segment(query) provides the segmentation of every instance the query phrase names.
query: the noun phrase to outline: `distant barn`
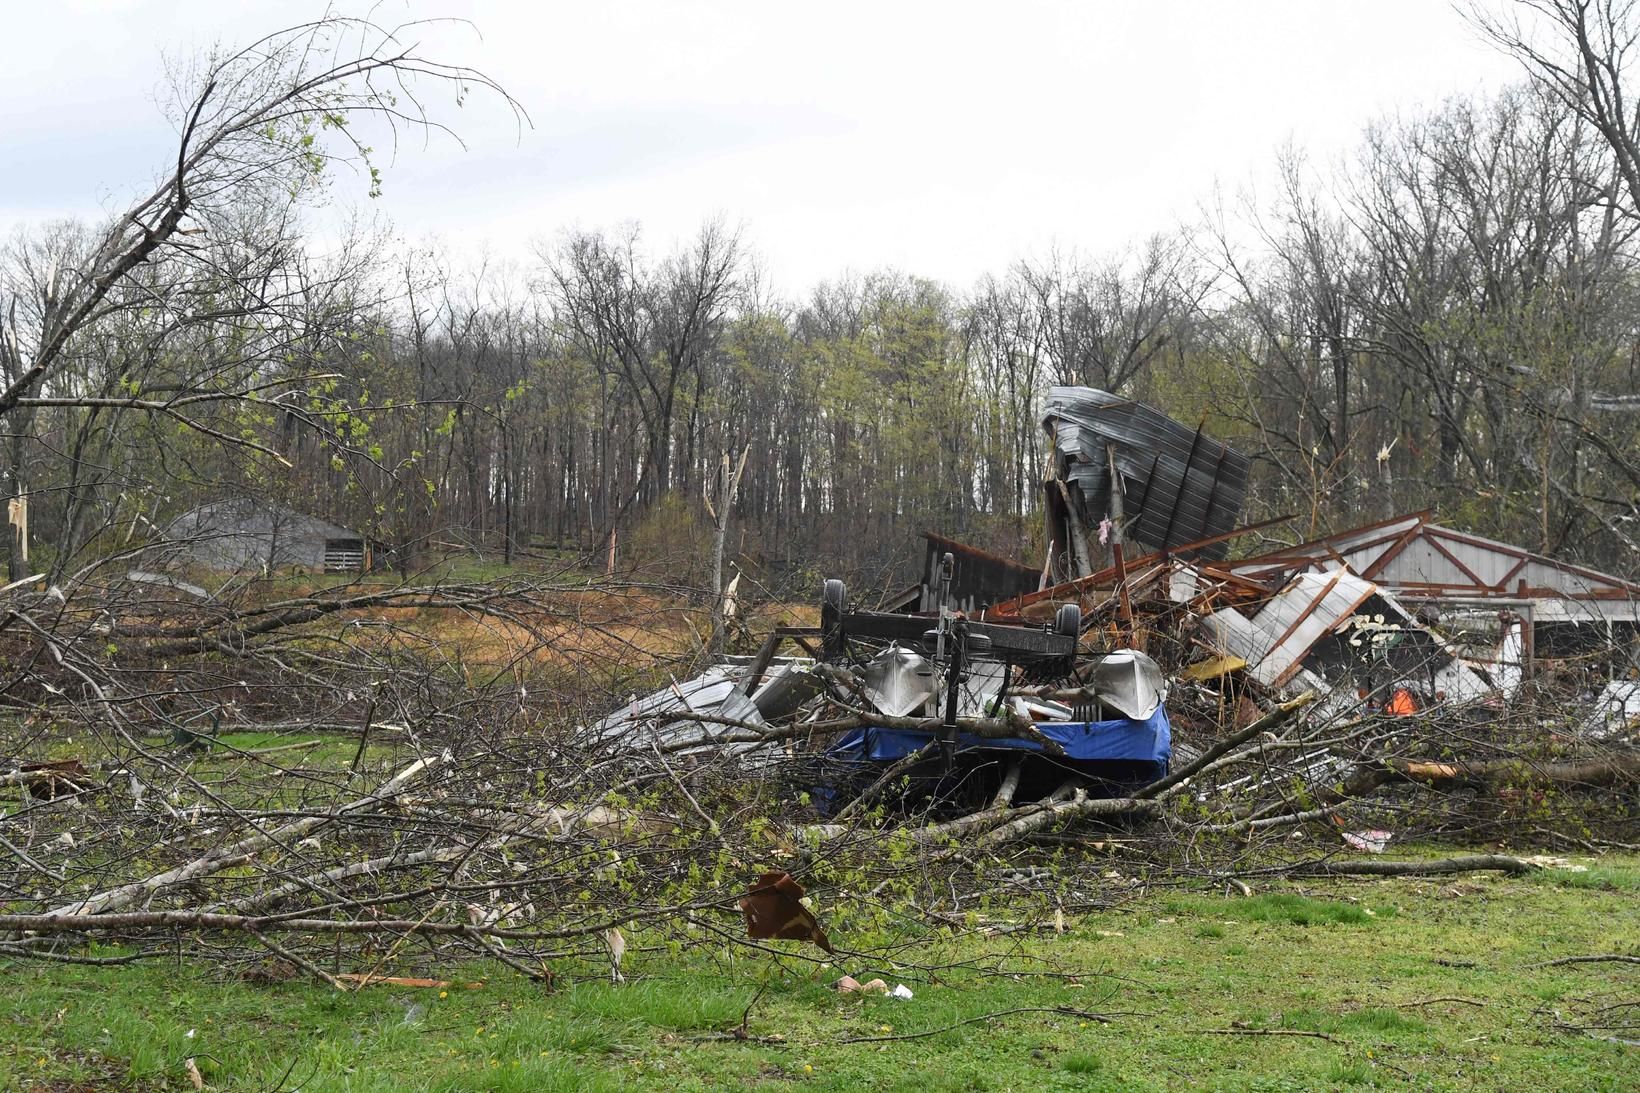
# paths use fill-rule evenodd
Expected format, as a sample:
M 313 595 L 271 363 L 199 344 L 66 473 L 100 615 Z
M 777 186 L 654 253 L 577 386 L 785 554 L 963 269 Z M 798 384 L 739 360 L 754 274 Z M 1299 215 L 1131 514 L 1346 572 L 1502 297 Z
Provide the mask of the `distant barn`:
M 177 546 L 182 559 L 211 569 L 237 572 L 270 571 L 294 568 L 317 572 L 362 571 L 369 568 L 370 555 L 366 538 L 360 533 L 278 504 L 245 498 L 212 502 L 185 513 L 167 526 L 165 536 Z

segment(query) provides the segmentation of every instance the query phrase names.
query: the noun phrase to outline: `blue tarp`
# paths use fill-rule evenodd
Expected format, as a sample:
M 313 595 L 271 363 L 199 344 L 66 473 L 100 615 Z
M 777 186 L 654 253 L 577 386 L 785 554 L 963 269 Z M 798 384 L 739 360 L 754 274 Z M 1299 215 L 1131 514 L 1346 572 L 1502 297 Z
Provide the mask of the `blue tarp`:
M 1068 760 L 1087 763 L 1111 762 L 1152 764 L 1157 778 L 1165 775 L 1171 754 L 1170 726 L 1164 708 L 1159 707 L 1147 720 L 1121 719 L 1094 722 L 1036 723 L 1036 728 L 1046 737 L 1063 746 Z M 832 755 L 849 761 L 895 761 L 925 745 L 935 734 L 928 732 L 865 726 L 846 733 L 831 750 Z M 1030 740 L 985 738 L 960 733 L 957 751 L 1018 749 L 1040 753 L 1040 745 Z

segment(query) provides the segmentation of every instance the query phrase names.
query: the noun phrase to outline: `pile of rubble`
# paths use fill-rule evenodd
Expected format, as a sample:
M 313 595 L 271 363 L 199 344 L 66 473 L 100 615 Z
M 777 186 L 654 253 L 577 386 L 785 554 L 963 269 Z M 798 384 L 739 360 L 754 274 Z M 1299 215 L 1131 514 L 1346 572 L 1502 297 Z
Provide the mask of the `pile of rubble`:
M 1588 714 L 1573 729 L 1596 740 L 1633 732 L 1640 709 L 1640 684 L 1632 678 L 1640 624 L 1640 586 L 1439 526 L 1419 512 L 1270 553 L 1230 561 L 1202 559 L 1187 548 L 1150 553 L 1080 578 L 992 604 L 983 613 L 988 620 L 1038 619 L 1072 602 L 1081 608 L 1094 644 L 1137 645 L 1161 657 L 1176 682 L 1240 699 L 1316 689 L 1332 714 L 1361 710 L 1407 715 L 1477 704 L 1504 707 L 1529 678 L 1550 679 Z
M 828 809 L 847 813 L 860 799 L 886 797 L 972 808 L 1080 794 L 1117 796 L 1164 777 L 1176 759 L 1187 762 L 1301 693 L 1317 699 L 1304 717 L 1316 726 L 1405 717 L 1425 726 L 1447 716 L 1466 724 L 1507 713 L 1522 688 L 1554 689 L 1578 712 L 1552 730 L 1576 742 L 1628 746 L 1640 725 L 1640 682 L 1635 681 L 1640 585 L 1437 525 L 1423 511 L 1247 557 L 1228 557 L 1237 539 L 1291 522 L 1290 518 L 1236 526 L 1248 461 L 1226 446 L 1129 400 L 1082 388 L 1054 388 L 1046 412 L 1050 473 L 1045 485 L 1048 555 L 1040 569 L 930 533 L 924 581 L 897 599 L 898 610 L 857 611 L 839 582 L 826 582 L 818 627 L 776 627 L 755 657 L 726 660 L 696 679 L 632 701 L 593 729 L 598 738 L 672 753 L 732 752 L 799 771 Z M 1245 783 L 1331 784 L 1371 757 L 1356 742 L 1291 748 Z M 789 641 L 803 656 L 777 656 Z

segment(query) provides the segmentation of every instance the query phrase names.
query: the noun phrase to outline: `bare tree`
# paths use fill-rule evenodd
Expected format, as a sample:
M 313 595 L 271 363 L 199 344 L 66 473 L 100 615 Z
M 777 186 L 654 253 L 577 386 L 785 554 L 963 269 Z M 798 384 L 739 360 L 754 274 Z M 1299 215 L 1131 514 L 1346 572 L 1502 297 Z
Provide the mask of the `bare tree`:
M 1640 5 L 1633 0 L 1515 0 L 1512 14 L 1495 13 L 1472 3 L 1468 9 L 1471 21 L 1496 44 L 1517 58 L 1531 76 L 1549 90 L 1566 107 L 1592 125 L 1610 149 L 1627 195 L 1630 215 L 1640 215 L 1640 108 L 1624 87 L 1640 41 Z M 1534 33 L 1540 26 L 1546 34 Z
M 1179 324 L 1187 320 L 1202 289 L 1181 239 L 1153 234 L 1133 253 L 1111 257 L 1090 267 L 1074 257 L 1057 254 L 1041 264 L 1021 263 L 1015 270 L 1035 305 L 1043 343 L 1060 384 L 1084 383 L 1119 393 L 1159 354 L 1175 342 Z
M 601 233 L 573 233 L 543 258 L 548 269 L 548 284 L 567 334 L 604 375 L 611 376 L 630 397 L 642 419 L 645 440 L 632 499 L 655 500 L 672 488 L 674 467 L 690 467 L 692 452 L 679 459 L 673 451 L 679 409 L 686 398 L 699 400 L 703 361 L 718 345 L 725 322 L 739 295 L 744 252 L 737 234 L 712 221 L 703 227 L 692 244 L 653 269 L 644 263 L 634 228 L 613 239 Z
M 0 415 L 12 409 L 50 373 L 72 337 L 119 304 L 108 297 L 133 272 L 167 248 L 188 249 L 187 237 L 199 231 L 199 221 L 234 205 L 313 185 L 330 163 L 355 163 L 368 172 L 374 188 L 380 180 L 369 149 L 348 128 L 368 115 L 385 120 L 395 134 L 403 126 L 454 133 L 426 113 L 417 88 L 419 79 L 450 85 L 460 98 L 470 86 L 484 87 L 512 102 L 495 83 L 478 71 L 427 60 L 397 38 L 406 28 L 389 29 L 366 20 L 333 16 L 273 33 L 236 52 L 207 58 L 196 77 L 179 90 L 179 135 L 175 163 L 148 195 L 134 202 L 86 246 L 75 262 L 50 279 L 37 330 L 28 337 L 13 331 L 21 368 L 0 391 Z
M 144 371 L 104 373 L 71 383 L 78 342 L 130 312 L 163 317 L 144 335 L 151 355 L 184 330 L 238 323 L 274 308 L 289 283 L 282 275 L 295 254 L 295 209 L 319 190 L 335 165 L 352 165 L 368 176 L 373 193 L 381 183 L 371 150 L 357 130 L 375 120 L 395 140 L 406 130 L 451 132 L 424 109 L 427 86 L 447 86 L 459 102 L 474 86 L 493 91 L 523 117 L 506 93 L 480 72 L 427 59 L 398 38 L 408 27 L 388 28 L 367 20 L 331 15 L 273 33 L 237 51 L 211 54 L 177 82 L 174 117 L 179 134 L 174 158 L 153 188 L 98 230 L 65 230 L 37 245 L 15 243 L 0 290 L 0 423 L 13 438 L 29 435 L 34 411 L 42 407 L 90 407 L 164 415 L 224 442 L 256 447 L 277 461 L 277 454 L 239 431 L 221 432 L 206 425 L 195 412 L 228 399 L 265 397 L 264 374 L 253 368 L 231 377 L 210 371 L 144 387 Z M 13 500 L 24 492 L 18 455 L 14 450 L 6 482 Z

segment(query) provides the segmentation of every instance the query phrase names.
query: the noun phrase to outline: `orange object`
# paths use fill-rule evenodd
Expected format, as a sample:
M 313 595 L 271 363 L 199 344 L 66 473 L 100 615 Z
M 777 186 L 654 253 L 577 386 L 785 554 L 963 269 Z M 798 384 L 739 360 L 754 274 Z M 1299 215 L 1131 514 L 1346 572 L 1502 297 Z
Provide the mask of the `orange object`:
M 1385 711 L 1396 716 L 1408 716 L 1417 713 L 1417 704 L 1411 693 L 1403 687 L 1395 691 L 1391 699 L 1385 706 Z

